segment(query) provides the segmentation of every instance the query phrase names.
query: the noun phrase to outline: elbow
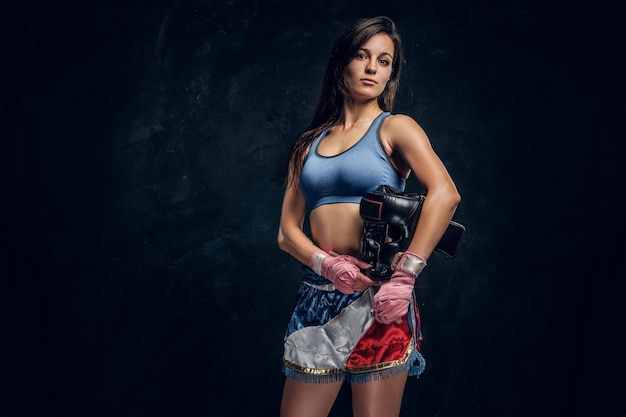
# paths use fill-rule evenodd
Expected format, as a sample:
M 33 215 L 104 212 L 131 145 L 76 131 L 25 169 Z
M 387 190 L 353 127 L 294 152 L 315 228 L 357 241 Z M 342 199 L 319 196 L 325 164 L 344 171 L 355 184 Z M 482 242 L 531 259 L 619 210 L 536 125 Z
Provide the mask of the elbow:
M 462 199 L 460 194 L 455 188 L 450 194 L 450 202 L 454 209 L 456 209 L 460 203 Z
M 455 212 L 457 208 L 461 201 L 461 196 L 455 188 L 448 193 L 448 203 L 450 211 L 453 213 Z
M 455 187 L 447 187 L 438 190 L 435 192 L 433 197 L 438 201 L 437 205 L 439 206 L 441 210 L 447 210 L 453 213 L 461 201 L 461 196 L 458 192 Z
M 279 248 L 283 251 L 287 251 L 288 244 L 288 240 L 285 234 L 282 229 L 283 228 L 279 228 L 277 239 L 277 243 Z

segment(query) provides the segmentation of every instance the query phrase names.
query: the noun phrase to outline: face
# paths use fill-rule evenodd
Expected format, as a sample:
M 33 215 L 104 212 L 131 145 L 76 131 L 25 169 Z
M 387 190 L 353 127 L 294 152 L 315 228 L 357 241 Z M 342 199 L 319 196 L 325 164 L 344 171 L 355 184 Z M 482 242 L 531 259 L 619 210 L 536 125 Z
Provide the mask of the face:
M 391 76 L 394 50 L 394 46 L 393 42 L 389 36 L 385 34 L 377 34 L 370 38 L 361 48 L 345 68 L 343 74 L 345 86 L 354 100 L 364 100 L 376 98 L 384 91 L 385 87 Z

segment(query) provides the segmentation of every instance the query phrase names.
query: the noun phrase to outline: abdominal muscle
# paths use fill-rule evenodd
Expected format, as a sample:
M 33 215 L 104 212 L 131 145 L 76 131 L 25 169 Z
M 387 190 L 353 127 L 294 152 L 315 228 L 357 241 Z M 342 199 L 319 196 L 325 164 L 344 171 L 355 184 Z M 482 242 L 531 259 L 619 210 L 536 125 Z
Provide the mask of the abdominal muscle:
M 361 241 L 363 230 L 363 224 L 359 212 L 359 204 L 351 203 L 336 203 L 323 205 L 316 208 L 310 214 L 309 220 L 312 238 L 315 243 L 322 249 L 326 251 L 332 251 L 342 254 L 351 255 L 360 259 L 361 257 Z

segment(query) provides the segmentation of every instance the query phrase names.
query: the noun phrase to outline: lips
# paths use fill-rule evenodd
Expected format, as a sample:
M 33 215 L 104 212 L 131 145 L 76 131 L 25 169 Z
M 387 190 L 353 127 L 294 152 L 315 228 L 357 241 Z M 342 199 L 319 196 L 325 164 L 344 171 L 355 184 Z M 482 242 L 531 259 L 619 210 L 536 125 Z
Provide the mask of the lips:
M 378 83 L 375 80 L 367 78 L 364 78 L 360 80 L 367 85 L 374 85 Z

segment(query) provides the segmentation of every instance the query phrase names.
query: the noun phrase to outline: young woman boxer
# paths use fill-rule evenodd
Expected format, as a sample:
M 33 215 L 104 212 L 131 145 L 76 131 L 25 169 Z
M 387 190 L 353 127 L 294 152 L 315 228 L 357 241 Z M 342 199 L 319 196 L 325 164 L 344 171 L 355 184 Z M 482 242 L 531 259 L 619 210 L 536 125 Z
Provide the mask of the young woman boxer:
M 328 62 L 318 103 L 311 123 L 292 146 L 278 234 L 278 246 L 303 264 L 304 276 L 285 338 L 283 372 L 286 376 L 281 407 L 281 417 L 327 417 L 344 380 L 351 383 L 354 416 L 398 416 L 407 376 L 420 374 L 426 364 L 419 351 L 419 317 L 414 296 L 414 283 L 449 223 L 460 200 L 460 196 L 447 170 L 432 148 L 427 135 L 410 116 L 391 113 L 397 90 L 402 60 L 401 42 L 394 23 L 386 16 L 356 21 L 336 41 Z M 411 172 L 428 191 L 417 226 L 408 248 L 399 258 L 390 280 L 380 284 L 367 276 L 368 264 L 360 259 L 363 223 L 358 210 L 361 196 L 384 183 L 402 191 Z M 303 228 L 308 215 L 309 233 Z

